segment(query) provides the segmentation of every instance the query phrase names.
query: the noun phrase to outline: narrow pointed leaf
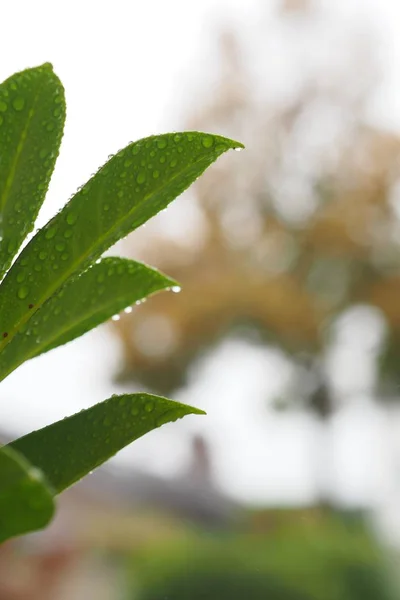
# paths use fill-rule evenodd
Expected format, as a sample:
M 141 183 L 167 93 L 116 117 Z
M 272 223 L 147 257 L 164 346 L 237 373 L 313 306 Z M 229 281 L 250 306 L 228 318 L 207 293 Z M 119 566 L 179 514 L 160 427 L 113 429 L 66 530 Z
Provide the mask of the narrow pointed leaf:
M 33 316 L 23 328 L 4 349 L 0 355 L 0 381 L 4 378 L 22 363 L 29 359 L 75 339 L 132 304 L 160 290 L 176 285 L 175 281 L 165 276 L 155 269 L 131 260 L 109 256 L 84 272 L 81 276 L 67 284 L 47 301 Z
M 0 543 L 12 537 L 46 527 L 52 517 L 54 512 L 53 495 L 40 471 L 29 463 L 26 458 L 8 446 L 0 448 Z
M 76 482 L 133 441 L 161 425 L 178 419 L 189 414 L 205 414 L 201 410 L 160 397 L 147 394 L 128 394 L 112 397 L 105 401 L 21 438 L 12 443 L 11 447 L 19 452 L 43 471 L 53 487 L 58 493 Z
M 39 67 L 25 70 L 10 77 L 0 85 L 0 267 L 0 278 L 2 277 L 27 234 L 32 230 L 39 210 L 45 197 L 58 153 L 62 135 L 65 117 L 64 89 L 49 63 Z
M 8 337 L 2 340 L 0 347 L 6 345 L 21 326 L 31 315 L 29 306 L 38 309 L 67 279 L 83 270 L 97 259 L 105 250 L 165 207 L 182 192 L 212 163 L 228 149 L 242 147 L 240 143 L 218 136 L 191 132 L 187 133 L 155 136 L 133 143 L 113 157 L 27 245 L 0 286 L 0 336 L 6 332 Z

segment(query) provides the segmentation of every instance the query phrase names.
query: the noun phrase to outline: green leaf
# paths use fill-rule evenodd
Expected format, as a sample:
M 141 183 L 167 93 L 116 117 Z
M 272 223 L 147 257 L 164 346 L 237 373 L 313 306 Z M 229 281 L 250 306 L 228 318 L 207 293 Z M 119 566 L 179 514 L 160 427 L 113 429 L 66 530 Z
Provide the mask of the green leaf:
M 0 336 L 8 335 L 0 342 L 0 348 L 8 343 L 18 330 L 31 316 L 31 308 L 37 309 L 73 275 L 81 272 L 96 260 L 105 250 L 165 207 L 182 192 L 213 162 L 228 149 L 242 147 L 240 143 L 218 136 L 193 132 L 178 134 L 167 134 L 148 138 L 132 144 L 117 154 L 98 172 L 44 228 L 40 230 L 24 249 L 2 283 L 0 290 Z
M 54 511 L 53 495 L 40 471 L 29 463 L 26 458 L 19 454 L 12 448 L 5 446 L 0 449 L 0 543 L 15 536 L 45 527 L 52 518 Z
M 45 473 L 47 478 L 58 493 L 70 486 L 114 455 L 125 446 L 152 430 L 168 422 L 174 421 L 188 414 L 205 414 L 201 410 L 160 397 L 147 394 L 128 394 L 112 397 L 101 403 L 25 436 L 13 442 L 10 446 L 22 454 Z
M 77 338 L 135 302 L 141 300 L 154 292 L 174 286 L 176 282 L 156 270 L 138 262 L 122 258 L 108 257 L 87 270 L 78 278 L 68 283 L 42 306 L 0 354 L 0 381 L 25 361 Z
M 0 278 L 2 277 L 27 234 L 32 230 L 39 210 L 45 197 L 58 153 L 63 131 L 65 116 L 64 89 L 48 63 L 40 67 L 29 69 L 13 75 L 0 85 L 0 259 Z

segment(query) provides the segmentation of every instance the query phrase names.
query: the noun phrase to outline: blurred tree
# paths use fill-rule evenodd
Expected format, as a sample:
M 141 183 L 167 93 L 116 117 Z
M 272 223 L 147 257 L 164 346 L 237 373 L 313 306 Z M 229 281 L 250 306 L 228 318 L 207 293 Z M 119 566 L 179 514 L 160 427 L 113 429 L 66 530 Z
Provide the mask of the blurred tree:
M 325 422 L 335 409 L 336 402 L 326 368 L 325 354 L 332 341 L 331 326 L 338 315 L 359 304 L 374 307 L 384 318 L 390 332 L 382 355 L 380 384 L 390 381 L 389 397 L 398 381 L 396 365 L 400 355 L 400 312 L 397 305 L 400 292 L 400 138 L 369 123 L 366 117 L 377 74 L 364 33 L 351 32 L 348 40 L 336 40 L 323 13 L 310 2 L 282 2 L 274 28 L 277 38 L 266 34 L 262 21 L 250 42 L 231 32 L 221 35 L 220 72 L 209 103 L 194 109 L 187 123 L 188 128 L 216 131 L 241 139 L 247 147 L 234 163 L 221 161 L 196 185 L 196 196 L 182 199 L 196 216 L 197 229 L 187 226 L 185 240 L 174 239 L 155 228 L 140 232 L 129 244 L 129 252 L 159 267 L 182 283 L 183 290 L 178 296 L 158 295 L 113 325 L 124 349 L 125 367 L 121 377 L 133 377 L 164 393 L 184 384 L 186 370 L 194 358 L 235 329 L 246 335 L 255 332 L 259 341 L 285 350 L 296 365 L 295 399 L 304 401 Z M 279 51 L 292 59 L 292 72 L 280 74 Z M 185 231 L 184 211 L 178 226 Z

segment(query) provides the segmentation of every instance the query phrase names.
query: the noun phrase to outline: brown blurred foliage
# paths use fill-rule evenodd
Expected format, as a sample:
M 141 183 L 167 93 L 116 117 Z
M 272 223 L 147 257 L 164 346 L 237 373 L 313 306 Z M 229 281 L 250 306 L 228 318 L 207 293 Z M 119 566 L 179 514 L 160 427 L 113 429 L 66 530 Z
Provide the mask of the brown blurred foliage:
M 329 341 L 329 327 L 333 318 L 347 308 L 360 303 L 377 307 L 385 315 L 391 334 L 385 358 L 398 356 L 397 348 L 400 338 L 400 223 L 399 136 L 368 123 L 364 114 L 377 79 L 365 39 L 350 39 L 350 67 L 332 66 L 331 70 L 306 69 L 296 88 L 279 101 L 259 85 L 239 35 L 229 32 L 220 36 L 220 75 L 209 101 L 200 101 L 185 124 L 186 128 L 217 132 L 244 141 L 247 150 L 237 155 L 226 155 L 196 183 L 193 196 L 178 200 L 194 204 L 198 213 L 200 235 L 192 236 L 190 228 L 185 245 L 152 228 L 137 233 L 128 241 L 128 252 L 173 276 L 183 285 L 180 295 L 161 293 L 113 325 L 123 347 L 125 360 L 124 374 L 164 392 L 181 385 L 187 368 L 196 356 L 235 328 L 255 332 L 259 339 L 282 348 L 295 357 L 318 357 Z M 282 2 L 280 22 L 300 14 L 308 25 L 319 18 L 309 2 Z M 269 57 L 258 57 L 265 62 L 263 77 L 268 81 Z M 318 410 L 324 415 L 324 399 Z M 185 216 L 180 227 L 186 230 Z

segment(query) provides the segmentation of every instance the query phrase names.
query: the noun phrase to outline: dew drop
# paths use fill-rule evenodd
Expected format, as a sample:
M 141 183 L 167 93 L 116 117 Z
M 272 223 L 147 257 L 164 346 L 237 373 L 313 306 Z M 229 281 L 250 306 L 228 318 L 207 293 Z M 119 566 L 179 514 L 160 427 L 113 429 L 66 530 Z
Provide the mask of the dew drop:
M 29 290 L 27 286 L 21 286 L 18 290 L 17 295 L 19 299 L 24 299 L 28 296 Z
M 119 191 L 118 191 L 117 195 L 120 199 L 123 198 L 124 194 L 125 193 L 121 190 Z
M 20 283 L 24 281 L 26 276 L 25 272 L 21 271 L 22 272 L 19 272 L 16 278 L 17 282 Z
M 40 260 L 44 260 L 46 259 L 48 254 L 47 253 L 47 252 L 43 250 L 41 251 L 40 251 L 38 256 Z
M 159 149 L 163 149 L 167 146 L 167 142 L 165 138 L 160 138 L 157 142 L 157 146 Z
M 14 99 L 12 104 L 14 109 L 17 111 L 22 111 L 25 105 L 25 101 L 24 98 L 20 97 L 18 97 Z
M 72 225 L 76 223 L 78 217 L 76 213 L 71 212 L 67 214 L 66 220 L 69 225 Z
M 7 250 L 10 254 L 11 253 L 15 251 L 17 246 L 15 241 L 13 240 L 12 240 L 8 243 Z
M 133 309 L 132 306 L 129 306 L 124 309 L 124 313 L 129 314 L 131 313 Z
M 49 132 L 53 131 L 55 127 L 55 124 L 52 122 L 51 122 L 47 124 L 46 129 Z
M 69 238 L 73 235 L 73 231 L 71 229 L 67 229 L 64 233 L 64 238 Z
M 131 410 L 132 417 L 133 416 L 137 416 L 140 412 L 140 411 L 139 407 L 135 406 L 133 406 Z
M 146 173 L 142 171 L 137 175 L 136 180 L 138 184 L 143 184 L 145 182 L 146 178 Z
M 159 172 L 158 170 L 154 170 L 152 174 L 153 178 L 157 179 L 158 178 L 160 173 Z
M 58 242 L 55 246 L 56 250 L 60 252 L 62 252 L 65 248 L 65 243 L 61 242 Z
M 211 148 L 212 147 L 214 143 L 214 139 L 212 136 L 208 135 L 202 137 L 202 143 L 203 147 L 207 148 Z
M 110 207 L 108 204 L 106 204 L 103 206 L 103 210 L 105 211 L 108 211 Z
M 6 102 L 2 101 L 1 99 L 0 102 L 0 112 L 6 112 L 8 107 Z
M 120 315 L 116 314 L 117 315 L 113 315 L 112 318 L 113 321 L 119 321 L 120 319 Z
M 154 403 L 151 401 L 150 401 L 145 404 L 145 411 L 148 412 L 148 413 L 153 411 L 154 407 Z
M 63 253 L 61 256 L 61 260 L 65 261 L 69 258 L 69 254 L 67 253 Z
M 57 227 L 55 226 L 51 226 L 46 230 L 45 234 L 45 238 L 48 239 L 52 239 L 55 235 L 57 231 Z
M 172 168 L 176 166 L 178 161 L 175 159 L 173 159 L 170 163 L 169 167 L 170 166 Z
M 239 152 L 240 152 L 244 149 L 240 147 L 236 147 L 235 149 L 234 147 L 234 151 Z
M 181 292 L 181 287 L 177 285 L 171 287 L 171 290 L 173 293 L 177 293 Z

